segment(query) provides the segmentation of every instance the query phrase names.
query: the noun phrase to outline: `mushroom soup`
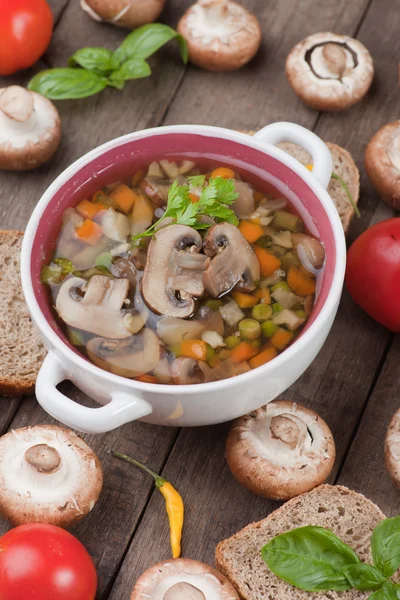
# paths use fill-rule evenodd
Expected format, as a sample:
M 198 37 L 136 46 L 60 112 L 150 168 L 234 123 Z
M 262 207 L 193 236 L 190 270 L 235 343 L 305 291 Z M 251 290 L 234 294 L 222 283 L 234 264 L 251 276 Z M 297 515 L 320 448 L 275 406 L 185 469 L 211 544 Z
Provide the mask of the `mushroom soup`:
M 131 180 L 114 182 L 64 212 L 62 225 L 51 262 L 42 268 L 42 279 L 49 287 L 56 310 L 73 345 L 99 367 L 116 374 L 148 383 L 187 384 L 210 382 L 235 376 L 265 364 L 277 356 L 299 333 L 309 317 L 314 301 L 317 277 L 324 264 L 325 252 L 321 243 L 307 233 L 304 223 L 286 198 L 260 192 L 230 168 L 217 165 L 200 166 L 189 160 L 178 162 L 160 160 L 133 175 Z

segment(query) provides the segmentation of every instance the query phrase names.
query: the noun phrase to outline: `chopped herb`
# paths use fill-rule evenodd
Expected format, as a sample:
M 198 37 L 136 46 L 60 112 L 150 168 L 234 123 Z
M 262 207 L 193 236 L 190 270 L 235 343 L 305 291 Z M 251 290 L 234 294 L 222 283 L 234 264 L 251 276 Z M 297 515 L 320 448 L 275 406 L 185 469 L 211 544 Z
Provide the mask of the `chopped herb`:
M 338 175 L 334 172 L 333 171 L 331 177 L 339 182 L 341 186 L 342 186 L 344 190 L 357 217 L 360 217 L 360 213 L 346 182 Z
M 188 181 L 191 186 L 194 187 L 201 187 L 201 189 L 204 185 L 206 177 L 205 175 L 198 175 L 194 176 L 188 177 Z
M 238 226 L 238 220 L 236 214 L 228 205 L 235 201 L 238 197 L 233 180 L 226 180 L 220 177 L 210 179 L 208 185 L 204 186 L 205 180 L 205 176 L 195 176 L 202 177 L 202 190 L 198 202 L 192 202 L 189 193 L 190 188 L 189 185 L 179 185 L 177 181 L 172 184 L 168 193 L 168 200 L 166 209 L 162 217 L 152 225 L 144 232 L 132 237 L 133 241 L 139 240 L 144 237 L 149 237 L 154 235 L 160 222 L 167 218 L 172 218 L 174 223 L 186 225 L 190 226 L 198 230 L 205 229 L 211 226 L 197 219 L 197 215 L 208 215 L 220 221 L 225 221 Z M 192 183 L 194 178 L 193 177 L 188 179 Z M 196 183 L 201 182 L 198 178 Z

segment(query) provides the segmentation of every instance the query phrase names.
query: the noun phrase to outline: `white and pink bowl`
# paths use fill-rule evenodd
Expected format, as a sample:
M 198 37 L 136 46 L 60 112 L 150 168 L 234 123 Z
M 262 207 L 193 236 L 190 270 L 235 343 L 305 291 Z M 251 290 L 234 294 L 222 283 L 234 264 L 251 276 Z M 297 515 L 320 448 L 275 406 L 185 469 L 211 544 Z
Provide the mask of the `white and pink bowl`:
M 324 143 L 313 133 L 293 123 L 275 123 L 264 128 L 253 137 L 226 129 L 192 125 L 163 127 L 136 132 L 108 142 L 79 159 L 62 173 L 46 191 L 31 216 L 24 238 L 21 260 L 22 285 L 29 310 L 49 352 L 40 371 L 36 386 L 37 400 L 48 413 L 66 425 L 81 431 L 94 433 L 105 432 L 136 419 L 160 425 L 191 426 L 214 424 L 235 418 L 270 402 L 296 381 L 308 367 L 321 348 L 329 332 L 338 307 L 344 278 L 346 251 L 343 231 L 337 211 L 326 190 L 332 171 L 331 155 Z M 237 168 L 261 190 L 277 189 L 293 203 L 312 234 L 323 242 L 326 250 L 326 264 L 319 278 L 316 303 L 306 327 L 292 345 L 270 362 L 245 374 L 226 380 L 211 383 L 175 386 L 137 382 L 106 372 L 90 362 L 71 345 L 55 316 L 46 289 L 40 281 L 41 267 L 51 256 L 65 209 L 106 184 L 133 173 L 138 167 L 165 157 L 173 159 L 191 158 L 195 160 L 204 158 Z M 292 141 L 304 147 L 312 155 L 314 165 L 312 173 L 285 152 L 273 145 L 281 141 Z M 82 406 L 58 391 L 57 385 L 64 380 L 70 380 L 100 405 L 97 409 Z

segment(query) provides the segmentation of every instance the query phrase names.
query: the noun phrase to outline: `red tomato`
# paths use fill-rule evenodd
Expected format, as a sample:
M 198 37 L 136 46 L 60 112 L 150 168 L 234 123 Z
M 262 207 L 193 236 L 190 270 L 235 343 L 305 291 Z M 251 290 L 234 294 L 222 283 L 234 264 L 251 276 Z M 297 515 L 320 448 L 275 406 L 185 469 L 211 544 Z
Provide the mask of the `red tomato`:
M 354 301 L 358 304 L 374 319 L 392 331 L 400 333 L 400 218 L 393 218 L 374 225 L 366 231 L 353 243 L 348 252 L 346 276 L 346 285 Z
M 89 555 L 81 543 L 67 531 L 55 526 L 44 524 L 31 524 L 17 527 L 5 534 L 0 540 L 0 600 L 94 600 L 97 586 L 97 577 L 95 568 Z
M 9 75 L 31 66 L 41 57 L 48 47 L 52 35 L 53 21 L 52 13 L 46 0 L 0 0 L 0 75 Z

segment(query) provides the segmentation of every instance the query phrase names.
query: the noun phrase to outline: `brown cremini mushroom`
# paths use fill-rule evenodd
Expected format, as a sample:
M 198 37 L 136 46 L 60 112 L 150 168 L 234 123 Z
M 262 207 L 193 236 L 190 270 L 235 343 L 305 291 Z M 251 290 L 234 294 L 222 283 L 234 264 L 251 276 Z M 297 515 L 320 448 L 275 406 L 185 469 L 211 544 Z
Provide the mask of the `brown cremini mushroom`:
M 160 357 L 160 343 L 156 334 L 150 328 L 144 328 L 141 332 L 135 335 L 130 335 L 129 339 L 118 340 L 114 339 L 106 339 L 99 337 L 91 339 L 87 344 L 86 349 L 89 357 L 96 365 L 105 370 L 123 377 L 131 378 L 139 376 L 153 370 L 158 364 Z
M 129 292 L 129 280 L 124 278 L 114 280 L 102 275 L 96 275 L 91 277 L 88 284 L 83 278 L 73 277 L 65 281 L 60 288 L 56 301 L 56 309 L 60 317 L 67 325 L 107 338 L 120 339 L 130 337 L 131 333 L 124 324 L 124 316 L 121 310 Z
M 259 23 L 256 17 L 241 5 L 231 0 L 198 0 L 185 14 L 178 23 L 177 30 L 188 42 L 189 58 L 192 63 L 205 70 L 224 72 L 238 69 L 250 61 L 259 49 L 262 35 Z
M 210 228 L 204 242 L 204 250 L 207 256 L 212 257 L 212 261 L 203 274 L 203 284 L 206 291 L 213 297 L 218 297 L 234 288 L 239 290 L 248 291 L 255 289 L 256 283 L 260 278 L 260 267 L 259 262 L 252 248 L 236 226 L 228 223 L 220 223 Z
M 121 27 L 134 28 L 144 24 L 150 23 L 156 20 L 163 10 L 166 0 L 81 0 L 81 8 L 96 21 L 106 21 Z
M 374 188 L 382 199 L 397 210 L 400 210 L 400 119 L 384 126 L 373 136 L 368 145 L 365 154 L 365 168 Z
M 229 581 L 220 573 L 206 564 L 194 560 L 181 558 L 160 562 L 146 570 L 137 581 L 132 591 L 130 600 L 239 600 L 239 596 Z
M 59 115 L 57 110 L 51 101 L 37 93 L 29 91 L 19 86 L 14 85 L 0 90 L 0 169 L 15 171 L 29 170 L 39 166 L 50 159 L 59 146 L 61 138 L 61 124 Z
M 392 418 L 387 431 L 385 441 L 385 463 L 391 477 L 395 484 L 400 488 L 400 409 L 398 409 Z
M 298 257 L 306 269 L 309 264 L 314 269 L 318 270 L 322 268 L 325 260 L 325 250 L 322 244 L 314 238 L 305 234 L 299 233 L 292 233 L 291 238 L 293 246 L 296 250 Z
M 275 401 L 237 420 L 231 425 L 226 444 L 226 459 L 234 477 L 246 488 L 257 495 L 277 500 L 286 500 L 305 492 L 324 482 L 331 472 L 335 458 L 335 446 L 331 431 L 325 422 L 313 411 L 289 401 Z
M 159 230 L 152 238 L 148 249 L 146 265 L 141 282 L 142 286 L 142 295 L 149 308 L 155 312 L 167 316 L 185 318 L 192 315 L 195 305 L 193 297 L 200 297 L 204 292 L 202 275 L 208 261 L 207 257 L 199 254 L 202 248 L 202 238 L 197 231 L 188 226 L 175 224 Z
M 286 74 L 295 93 L 309 106 L 317 110 L 330 111 L 339 111 L 347 109 L 360 100 L 366 95 L 373 79 L 374 70 L 371 55 L 361 42 L 348 36 L 327 32 L 311 35 L 300 42 L 293 48 L 286 60 Z
M 72 431 L 52 425 L 38 425 L 14 430 L 0 438 L 0 513 L 14 525 L 37 522 L 47 523 L 63 527 L 68 527 L 77 522 L 92 510 L 100 494 L 103 483 L 103 474 L 101 465 L 97 456 L 85 442 Z

